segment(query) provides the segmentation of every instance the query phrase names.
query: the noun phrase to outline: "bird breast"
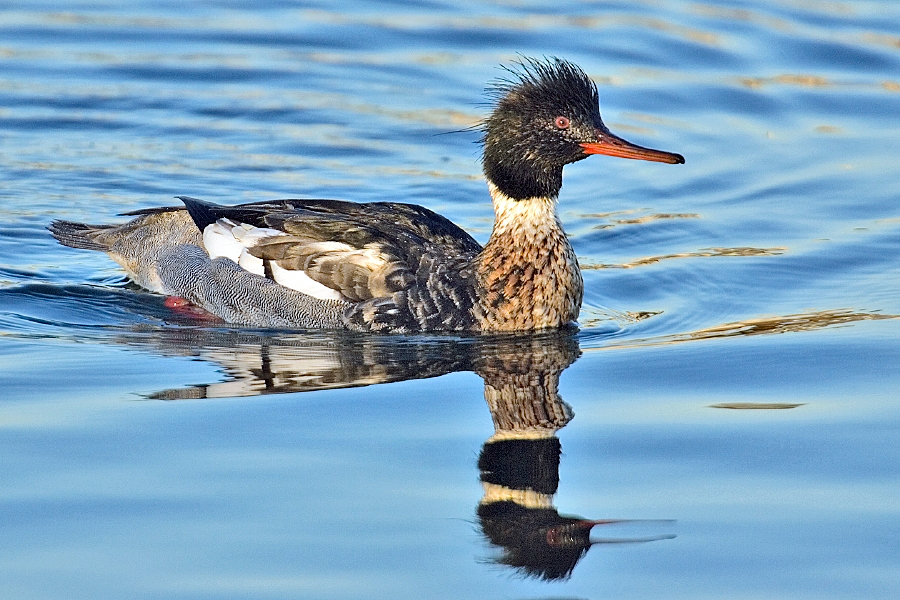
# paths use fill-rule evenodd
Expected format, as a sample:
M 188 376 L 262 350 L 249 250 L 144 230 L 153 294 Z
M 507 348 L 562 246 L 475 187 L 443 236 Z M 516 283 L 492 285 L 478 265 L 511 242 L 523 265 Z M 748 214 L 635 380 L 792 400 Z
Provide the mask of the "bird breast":
M 583 295 L 583 282 L 574 251 L 568 241 L 556 212 L 556 198 L 533 198 L 522 200 L 513 200 L 492 187 L 496 219 L 494 229 L 488 242 L 479 257 L 478 271 L 479 301 L 476 312 L 483 329 L 499 331 L 518 331 L 562 326 L 577 319 Z

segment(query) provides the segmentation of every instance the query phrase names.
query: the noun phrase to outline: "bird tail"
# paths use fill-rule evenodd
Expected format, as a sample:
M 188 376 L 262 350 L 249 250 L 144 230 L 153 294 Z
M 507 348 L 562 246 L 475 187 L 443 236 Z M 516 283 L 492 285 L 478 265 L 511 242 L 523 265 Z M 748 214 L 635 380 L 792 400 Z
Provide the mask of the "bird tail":
M 99 241 L 97 234 L 114 226 L 107 226 L 101 225 L 97 226 L 62 220 L 54 220 L 48 227 L 48 229 L 56 240 L 63 245 L 74 248 L 101 251 L 105 252 L 109 251 L 109 247 Z

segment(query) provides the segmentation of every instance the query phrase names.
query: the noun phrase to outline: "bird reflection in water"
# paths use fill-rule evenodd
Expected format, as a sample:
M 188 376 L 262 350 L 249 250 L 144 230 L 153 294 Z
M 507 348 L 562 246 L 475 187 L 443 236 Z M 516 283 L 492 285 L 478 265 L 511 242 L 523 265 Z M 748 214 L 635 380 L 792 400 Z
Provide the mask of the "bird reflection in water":
M 515 568 L 521 574 L 546 580 L 567 579 L 593 544 L 641 542 L 668 539 L 675 536 L 665 535 L 640 538 L 590 539 L 593 527 L 625 522 L 621 520 L 588 520 L 577 516 L 561 515 L 552 503 L 558 487 L 561 444 L 555 433 L 573 419 L 573 410 L 558 394 L 559 375 L 580 355 L 576 337 L 560 335 L 531 341 L 524 339 L 510 347 L 498 348 L 497 353 L 484 359 L 475 370 L 485 380 L 485 397 L 495 426 L 495 434 L 485 442 L 478 462 L 484 494 L 477 511 L 479 523 L 485 537 L 500 553 L 493 562 Z
M 675 537 L 666 534 L 637 538 L 591 538 L 594 527 L 626 522 L 617 519 L 593 520 L 560 514 L 552 502 L 558 488 L 561 445 L 556 433 L 574 417 L 571 407 L 558 395 L 559 375 L 581 355 L 575 328 L 524 336 L 445 336 L 423 337 L 367 336 L 345 332 L 285 333 L 256 333 L 241 329 L 164 329 L 159 336 L 129 335 L 125 343 L 145 346 L 149 342 L 165 354 L 193 355 L 222 365 L 229 378 L 224 382 L 158 392 L 150 397 L 169 400 L 297 392 L 352 387 L 437 376 L 458 371 L 475 371 L 484 381 L 484 394 L 496 432 L 484 443 L 478 462 L 484 494 L 477 509 L 477 522 L 487 542 L 499 553 L 490 562 L 511 567 L 522 575 L 548 580 L 566 579 L 594 544 L 647 542 Z

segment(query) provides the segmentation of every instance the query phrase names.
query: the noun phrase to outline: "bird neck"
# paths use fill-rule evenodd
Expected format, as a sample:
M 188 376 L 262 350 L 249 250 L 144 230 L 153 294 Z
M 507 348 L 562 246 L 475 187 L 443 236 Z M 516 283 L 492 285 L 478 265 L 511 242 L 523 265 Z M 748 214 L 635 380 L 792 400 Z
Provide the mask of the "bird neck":
M 556 161 L 542 161 L 540 154 L 535 154 L 532 149 L 526 146 L 514 136 L 508 136 L 504 130 L 499 131 L 489 130 L 485 136 L 482 163 L 484 174 L 489 182 L 506 196 L 516 200 L 524 200 L 541 197 L 550 198 L 557 197 L 562 185 L 563 164 Z
M 556 211 L 557 201 L 556 196 L 540 196 L 517 200 L 508 196 L 490 181 L 489 186 L 495 212 L 495 224 L 489 240 L 478 258 L 477 277 L 480 290 L 477 317 L 484 330 L 505 331 L 519 331 L 562 326 L 577 319 L 583 293 L 583 284 L 575 253 L 568 241 Z
M 516 199 L 503 192 L 492 181 L 488 184 L 495 215 L 495 220 L 489 244 L 497 239 L 512 236 L 519 241 L 517 245 L 535 238 L 560 235 L 565 238 L 557 212 L 558 201 L 556 196 L 536 196 L 523 199 Z

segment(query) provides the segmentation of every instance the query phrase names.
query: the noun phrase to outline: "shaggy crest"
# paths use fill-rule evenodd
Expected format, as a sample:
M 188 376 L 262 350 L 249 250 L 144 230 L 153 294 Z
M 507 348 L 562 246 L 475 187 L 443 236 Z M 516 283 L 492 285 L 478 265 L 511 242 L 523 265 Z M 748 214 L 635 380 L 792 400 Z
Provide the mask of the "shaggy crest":
M 543 106 L 555 104 L 569 109 L 574 112 L 587 113 L 599 112 L 599 96 L 596 85 L 580 67 L 566 60 L 554 57 L 543 60 L 525 57 L 513 66 L 503 66 L 510 76 L 497 79 L 488 86 L 486 92 L 494 101 L 494 108 L 499 109 L 526 106 Z

